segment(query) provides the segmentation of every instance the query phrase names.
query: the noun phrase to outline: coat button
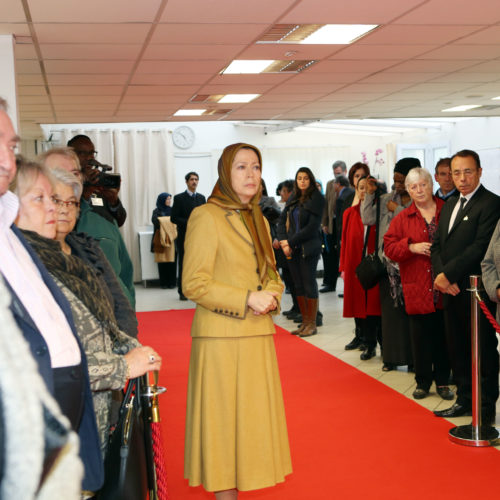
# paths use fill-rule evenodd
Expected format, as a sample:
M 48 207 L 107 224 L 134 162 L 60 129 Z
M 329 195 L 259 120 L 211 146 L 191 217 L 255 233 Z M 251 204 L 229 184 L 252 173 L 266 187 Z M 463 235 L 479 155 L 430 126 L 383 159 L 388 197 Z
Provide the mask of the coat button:
M 258 274 L 259 274 L 259 270 L 257 267 L 256 272 Z
M 234 314 L 237 316 L 239 316 L 239 313 L 237 312 Z
M 37 355 L 41 356 L 45 354 L 47 351 L 47 347 L 45 346 L 41 346 L 35 351 Z
M 257 290 L 260 290 L 258 291 L 262 290 L 262 286 L 260 284 L 257 288 Z
M 225 314 L 228 314 L 228 310 L 225 310 Z

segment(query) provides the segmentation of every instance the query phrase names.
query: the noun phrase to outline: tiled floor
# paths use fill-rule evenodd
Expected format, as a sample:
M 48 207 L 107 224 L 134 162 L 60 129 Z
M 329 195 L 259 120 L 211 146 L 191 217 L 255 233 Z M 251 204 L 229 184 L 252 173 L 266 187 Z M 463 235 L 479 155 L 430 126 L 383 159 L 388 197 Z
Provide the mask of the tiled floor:
M 318 335 L 303 340 L 308 342 L 344 361 L 406 396 L 412 399 L 412 393 L 415 388 L 414 373 L 408 373 L 406 367 L 400 367 L 396 370 L 388 372 L 382 372 L 382 362 L 379 350 L 377 350 L 377 356 L 367 361 L 360 361 L 360 350 L 347 351 L 343 348 L 353 337 L 354 321 L 342 317 L 342 299 L 338 297 L 337 291 L 324 294 L 320 294 L 320 309 L 324 316 L 324 326 L 320 327 Z M 137 311 L 146 311 L 195 308 L 194 302 L 188 301 L 180 301 L 176 290 L 165 290 L 152 286 L 145 288 L 141 285 L 136 285 Z M 417 402 L 429 410 L 449 408 L 453 402 L 442 400 L 435 392 L 434 385 L 428 397 Z M 296 325 L 281 315 L 276 317 L 275 323 L 288 330 L 294 329 Z M 471 423 L 471 417 L 462 417 L 449 420 L 456 425 L 462 425 Z M 285 311 L 291 307 L 291 297 L 285 293 L 282 300 L 282 307 Z M 500 415 L 500 404 L 497 404 L 497 415 Z

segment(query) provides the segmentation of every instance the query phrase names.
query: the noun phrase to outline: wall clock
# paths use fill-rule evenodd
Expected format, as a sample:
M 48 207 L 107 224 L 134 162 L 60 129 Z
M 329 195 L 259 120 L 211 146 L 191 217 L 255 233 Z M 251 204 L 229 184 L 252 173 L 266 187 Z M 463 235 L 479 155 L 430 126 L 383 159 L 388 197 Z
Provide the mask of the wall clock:
M 188 149 L 192 147 L 195 141 L 195 134 L 193 129 L 187 126 L 179 126 L 173 130 L 172 137 L 173 142 L 175 146 L 181 149 Z

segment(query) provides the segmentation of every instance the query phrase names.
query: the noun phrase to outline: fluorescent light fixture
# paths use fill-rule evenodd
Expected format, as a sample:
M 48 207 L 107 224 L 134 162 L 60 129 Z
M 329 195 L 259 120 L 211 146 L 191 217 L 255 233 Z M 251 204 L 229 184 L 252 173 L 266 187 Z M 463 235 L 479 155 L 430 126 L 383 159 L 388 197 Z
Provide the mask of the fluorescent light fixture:
M 260 73 L 266 68 L 274 62 L 273 60 L 234 60 L 223 72 L 223 74 L 255 74 Z
M 181 109 L 176 112 L 173 116 L 199 116 L 203 114 L 206 110 L 207 109 Z
M 250 102 L 261 95 L 262 94 L 227 94 L 218 101 L 220 103 L 246 103 Z
M 327 24 L 320 28 L 300 42 L 302 44 L 349 44 L 364 35 L 378 26 L 379 25 L 361 25 Z
M 461 112 L 466 111 L 477 108 L 482 107 L 482 105 L 458 105 L 460 106 L 450 107 L 452 108 L 443 109 L 442 112 Z
M 491 99 L 493 100 L 500 100 L 500 96 L 498 96 L 493 98 Z

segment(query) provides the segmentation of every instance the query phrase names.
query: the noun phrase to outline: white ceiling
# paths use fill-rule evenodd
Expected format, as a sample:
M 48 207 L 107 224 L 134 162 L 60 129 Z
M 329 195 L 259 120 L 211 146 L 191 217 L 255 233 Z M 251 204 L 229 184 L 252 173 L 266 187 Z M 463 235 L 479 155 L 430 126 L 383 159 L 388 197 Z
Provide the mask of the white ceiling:
M 498 0 L 353 0 L 347 2 L 320 0 L 88 0 L 2 0 L 0 34 L 14 33 L 16 37 L 16 60 L 22 135 L 33 133 L 38 123 L 115 122 L 128 121 L 179 121 L 173 114 L 180 108 L 200 108 L 189 101 L 195 94 L 260 93 L 261 97 L 248 104 L 211 104 L 212 108 L 231 108 L 232 112 L 217 118 L 224 120 L 334 120 L 341 119 L 451 116 L 440 110 L 462 104 L 478 104 L 489 106 L 468 112 L 467 116 L 498 116 L 500 101 L 490 100 L 500 94 L 500 5 Z M 348 23 L 381 25 L 378 29 L 351 45 L 256 45 L 256 41 L 273 25 L 292 23 L 339 24 Z M 313 59 L 317 62 L 299 74 L 221 75 L 220 71 L 234 59 Z M 214 120 L 208 116 L 189 120 Z M 286 52 L 296 52 L 292 58 L 285 56 Z

